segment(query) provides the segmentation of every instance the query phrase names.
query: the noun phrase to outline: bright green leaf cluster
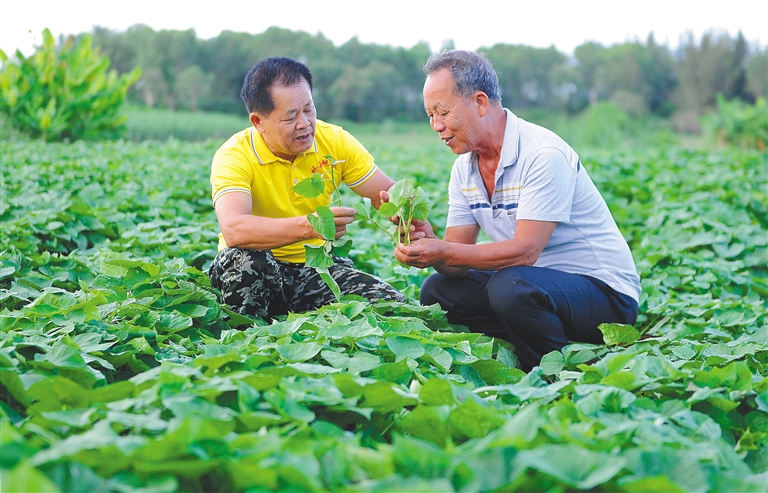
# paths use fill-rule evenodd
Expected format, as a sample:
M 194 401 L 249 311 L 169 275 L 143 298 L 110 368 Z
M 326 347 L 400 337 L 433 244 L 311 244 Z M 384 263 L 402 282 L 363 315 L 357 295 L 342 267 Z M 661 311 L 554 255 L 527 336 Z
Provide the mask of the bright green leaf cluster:
M 410 228 L 413 220 L 426 221 L 429 214 L 430 206 L 430 201 L 425 191 L 420 187 L 414 187 L 409 180 L 403 179 L 392 186 L 389 190 L 389 202 L 381 204 L 380 212 L 386 216 L 393 217 L 397 216 L 399 223 L 393 238 L 395 244 L 400 243 L 400 233 L 402 232 L 404 236 L 404 245 L 410 244 Z
M 77 43 L 71 36 L 58 48 L 50 31 L 46 28 L 43 32 L 43 43 L 32 56 L 26 57 L 18 51 L 13 60 L 0 50 L 1 69 L 0 74 L 0 111 L 8 116 L 12 126 L 25 133 L 46 140 L 115 138 L 119 136 L 124 129 L 125 118 L 118 114 L 126 95 L 127 89 L 138 80 L 141 72 L 138 68 L 119 77 L 115 71 L 109 71 L 110 60 L 92 48 L 90 33 L 86 34 Z

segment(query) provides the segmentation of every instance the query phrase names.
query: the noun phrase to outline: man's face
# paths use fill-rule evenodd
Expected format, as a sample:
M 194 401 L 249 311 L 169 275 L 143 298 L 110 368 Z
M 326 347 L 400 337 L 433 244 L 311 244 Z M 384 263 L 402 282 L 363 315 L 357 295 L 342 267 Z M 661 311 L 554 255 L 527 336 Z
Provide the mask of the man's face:
M 300 83 L 289 86 L 281 85 L 273 86 L 271 92 L 275 107 L 269 115 L 258 115 L 251 113 L 250 118 L 254 126 L 262 135 L 267 146 L 276 156 L 293 162 L 296 156 L 310 149 L 313 144 L 316 125 L 316 112 L 309 84 L 303 79 Z
M 455 93 L 455 85 L 449 69 L 441 69 L 430 74 L 426 79 L 423 91 L 425 109 L 433 129 L 450 149 L 454 154 L 461 154 L 475 150 L 474 144 L 478 114 L 476 106 L 471 99 L 462 98 Z

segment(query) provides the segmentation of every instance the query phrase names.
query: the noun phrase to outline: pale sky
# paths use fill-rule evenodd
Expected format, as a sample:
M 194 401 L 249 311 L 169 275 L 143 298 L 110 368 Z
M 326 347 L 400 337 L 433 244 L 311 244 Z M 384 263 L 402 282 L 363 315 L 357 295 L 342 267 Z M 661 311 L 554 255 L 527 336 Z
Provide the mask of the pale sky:
M 545 47 L 553 45 L 562 52 L 570 55 L 575 47 L 587 41 L 596 41 L 606 46 L 627 41 L 645 40 L 652 31 L 657 41 L 675 49 L 684 33 L 691 32 L 697 40 L 705 32 L 713 30 L 725 31 L 735 36 L 740 29 L 749 42 L 765 48 L 768 36 L 768 0 L 402 0 L 66 0 L 0 0 L 0 48 L 10 56 L 18 49 L 28 56 L 40 42 L 43 28 L 48 27 L 55 36 L 87 32 L 97 25 L 119 31 L 141 22 L 155 29 L 194 29 L 199 38 L 208 39 L 216 36 L 223 30 L 260 34 L 272 25 L 313 34 L 320 32 L 338 47 L 356 35 L 361 42 L 409 48 L 425 40 L 433 51 L 438 51 L 445 40 L 452 39 L 456 48 L 471 50 L 500 43 Z

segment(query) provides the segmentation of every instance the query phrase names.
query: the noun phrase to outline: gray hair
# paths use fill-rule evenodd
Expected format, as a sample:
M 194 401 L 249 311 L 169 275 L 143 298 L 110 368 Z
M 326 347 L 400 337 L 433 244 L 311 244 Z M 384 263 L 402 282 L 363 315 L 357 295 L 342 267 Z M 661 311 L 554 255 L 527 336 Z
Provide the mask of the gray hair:
M 452 78 L 456 86 L 456 94 L 464 98 L 470 97 L 475 91 L 483 91 L 491 101 L 501 101 L 501 94 L 497 75 L 486 54 L 460 50 L 446 50 L 441 53 L 431 55 L 423 67 L 423 72 L 427 76 L 439 70 L 446 68 L 450 70 Z

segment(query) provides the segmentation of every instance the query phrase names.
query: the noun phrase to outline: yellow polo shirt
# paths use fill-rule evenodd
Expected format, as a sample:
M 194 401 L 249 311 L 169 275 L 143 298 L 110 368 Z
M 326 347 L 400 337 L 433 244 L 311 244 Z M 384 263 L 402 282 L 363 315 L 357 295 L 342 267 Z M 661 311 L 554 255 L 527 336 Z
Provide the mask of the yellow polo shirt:
M 330 206 L 333 188 L 328 182 L 324 192 L 313 200 L 297 194 L 291 189 L 294 185 L 316 173 L 322 174 L 330 170 L 331 162 L 335 162 L 334 175 L 337 186 L 343 182 L 353 189 L 369 179 L 377 169 L 374 159 L 361 143 L 341 127 L 317 120 L 314 143 L 310 149 L 296 157 L 293 163 L 274 155 L 269 149 L 258 131 L 253 126 L 235 134 L 222 145 L 214 155 L 211 174 L 212 198 L 214 206 L 219 197 L 231 192 L 246 192 L 252 196 L 252 214 L 263 217 L 278 218 L 305 216 L 321 205 Z M 322 245 L 323 239 L 311 239 L 271 250 L 276 259 L 296 263 L 303 263 L 305 259 L 304 243 Z M 220 233 L 218 250 L 228 247 Z M 329 173 L 323 177 L 330 180 Z

